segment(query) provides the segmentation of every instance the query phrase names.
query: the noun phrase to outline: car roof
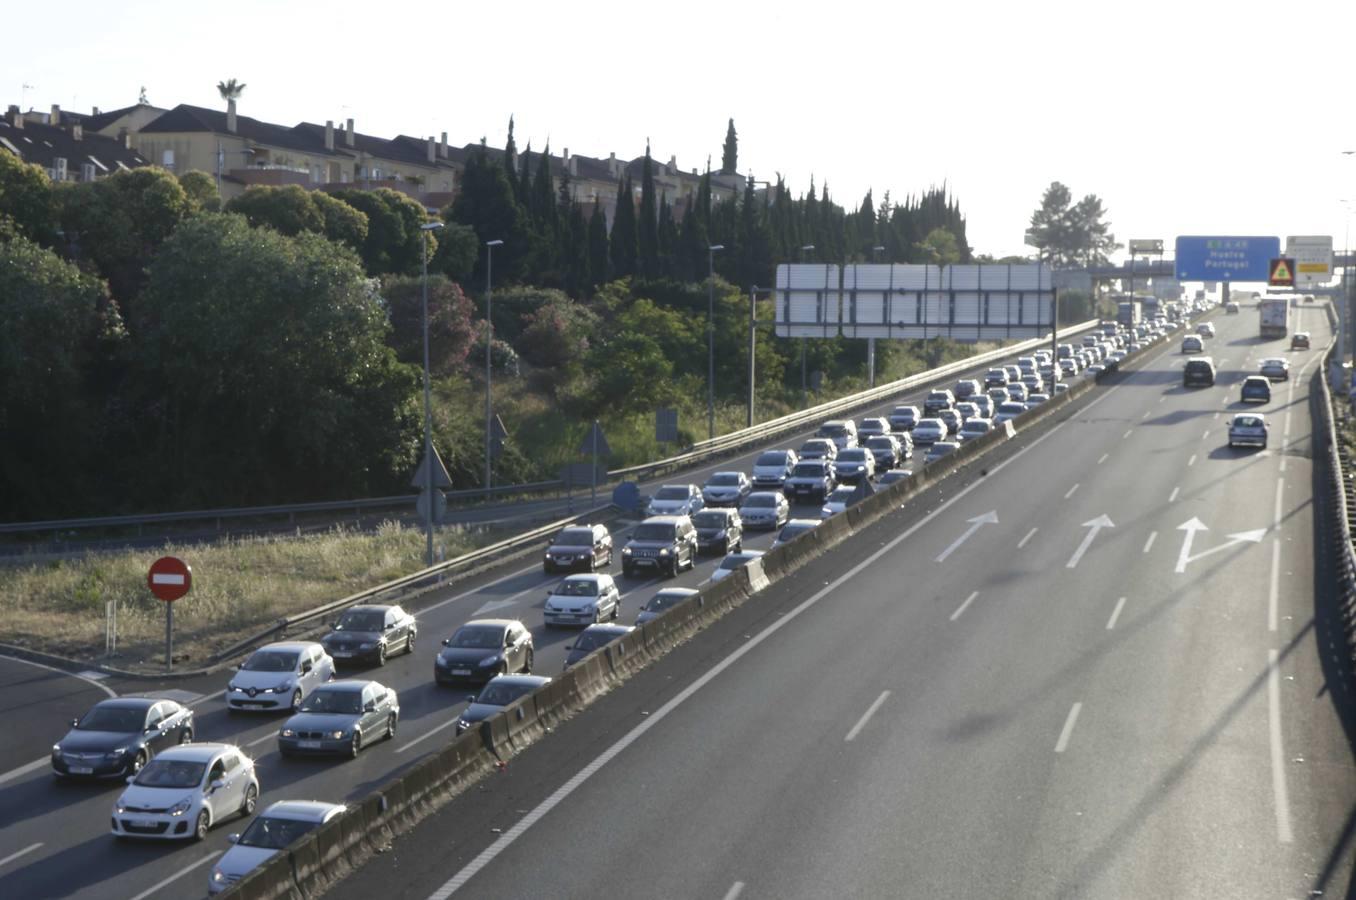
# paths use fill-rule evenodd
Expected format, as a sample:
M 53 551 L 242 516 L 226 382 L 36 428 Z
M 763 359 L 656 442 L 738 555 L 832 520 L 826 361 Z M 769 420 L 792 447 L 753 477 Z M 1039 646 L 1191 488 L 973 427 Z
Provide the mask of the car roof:
M 482 619 L 474 619 L 466 622 L 460 627 L 469 626 L 483 626 L 506 627 L 521 623 L 516 620 L 497 618 L 486 618 Z
M 588 626 L 580 633 L 594 633 L 625 634 L 634 630 L 634 626 L 630 626 L 612 623 L 596 623 Z
M 166 698 L 144 697 L 117 697 L 103 700 L 95 704 L 95 707 L 100 708 L 139 709 L 144 710 Z
M 1244 419 L 1255 419 L 1264 422 L 1265 418 L 1263 414 L 1250 412 L 1248 413 L 1238 413 L 1233 417 L 1234 423 Z
M 345 805 L 317 801 L 299 800 L 284 800 L 274 802 L 261 812 L 260 816 L 319 823 L 324 821 L 331 815 L 346 809 Z
M 666 596 L 680 596 L 685 597 L 694 595 L 699 593 L 698 589 L 689 588 L 672 587 L 665 588 L 657 592 L 655 596 L 665 595 Z
M 690 490 L 696 485 L 679 483 L 672 483 L 670 484 L 664 484 L 660 486 L 660 489 L 665 489 L 669 488 Z
M 505 684 L 536 687 L 550 682 L 551 678 L 544 676 L 516 674 L 518 675 L 498 675 L 491 679 L 489 683 L 494 684 Z
M 315 642 L 304 642 L 295 641 L 291 642 L 280 642 L 270 643 L 256 649 L 262 651 L 273 651 L 302 652 L 323 646 Z
M 358 605 L 347 608 L 346 612 L 361 611 L 379 611 L 384 612 L 395 607 L 395 605 L 381 604 L 372 604 L 368 605 Z
M 565 577 L 562 582 L 595 582 L 600 581 L 603 575 L 595 573 L 587 573 L 583 574 L 572 574 Z
M 744 559 L 748 560 L 755 559 L 764 555 L 764 551 L 754 550 L 741 550 L 736 552 L 727 554 L 727 558 L 740 559 Z
M 219 754 L 226 751 L 236 751 L 240 749 L 234 745 L 222 743 L 188 743 L 167 748 L 156 755 L 157 759 L 172 761 L 209 762 Z
M 641 524 L 676 524 L 682 520 L 687 518 L 686 516 L 666 515 L 658 515 L 656 516 L 651 516 L 645 519 Z
M 343 679 L 317 685 L 316 690 L 330 690 L 343 693 L 359 693 L 370 684 L 385 687 L 374 681 L 363 679 Z

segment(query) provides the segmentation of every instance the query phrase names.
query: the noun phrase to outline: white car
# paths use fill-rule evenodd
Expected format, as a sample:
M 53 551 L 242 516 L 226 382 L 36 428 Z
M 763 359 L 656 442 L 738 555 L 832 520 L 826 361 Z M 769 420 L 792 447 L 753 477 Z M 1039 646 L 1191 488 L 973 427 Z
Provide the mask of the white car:
M 834 515 L 845 511 L 859 491 L 856 486 L 844 486 L 837 487 L 826 499 L 821 509 L 821 519 L 827 519 Z
M 1267 358 L 1262 360 L 1259 366 L 1259 373 L 1271 380 L 1289 380 L 1290 363 L 1285 358 Z
M 647 516 L 671 515 L 680 516 L 691 516 L 704 507 L 704 502 L 700 488 L 694 484 L 677 485 L 671 484 L 661 486 L 651 498 L 648 507 Z
M 959 441 L 963 443 L 981 437 L 993 429 L 993 422 L 987 418 L 974 417 L 966 421 L 962 426 L 959 433 Z
M 248 816 L 254 812 L 260 788 L 253 761 L 235 744 L 193 743 L 167 749 L 154 758 L 132 779 L 113 807 L 111 833 L 117 838 L 142 838 L 162 840 L 203 840 L 213 825 L 234 815 Z
M 319 642 L 280 642 L 266 645 L 254 651 L 230 679 L 225 696 L 228 710 L 296 710 L 315 687 L 331 680 L 334 674 L 334 662 Z
M 912 436 L 916 445 L 924 445 L 945 439 L 949 432 L 947 426 L 941 419 L 933 417 L 928 417 L 918 420 L 912 431 Z
M 543 611 L 546 626 L 585 625 L 618 619 L 620 612 L 620 593 L 612 576 L 606 573 L 570 575 L 561 582 L 547 595 Z
M 711 582 L 718 582 L 729 576 L 736 570 L 742 567 L 752 560 L 762 556 L 764 551 L 748 550 L 743 550 L 736 553 L 728 554 L 713 571 L 710 577 Z
M 790 518 L 790 506 L 785 494 L 779 491 L 763 491 L 750 494 L 739 509 L 739 516 L 745 529 L 776 529 Z
M 1211 338 L 1215 337 L 1216 332 L 1213 324 L 1208 322 L 1203 322 L 1198 325 L 1196 330 L 1198 335 L 1204 338 Z
M 1015 401 L 1010 401 L 1005 403 L 1000 404 L 996 415 L 993 421 L 995 425 L 1000 425 L 1004 422 L 1012 420 L 1016 418 L 1028 410 L 1025 402 Z
M 346 810 L 345 805 L 310 801 L 279 801 L 272 804 L 255 818 L 242 834 L 230 834 L 228 839 L 232 846 L 213 867 L 208 884 L 209 893 L 215 894 L 223 891 L 298 839 Z

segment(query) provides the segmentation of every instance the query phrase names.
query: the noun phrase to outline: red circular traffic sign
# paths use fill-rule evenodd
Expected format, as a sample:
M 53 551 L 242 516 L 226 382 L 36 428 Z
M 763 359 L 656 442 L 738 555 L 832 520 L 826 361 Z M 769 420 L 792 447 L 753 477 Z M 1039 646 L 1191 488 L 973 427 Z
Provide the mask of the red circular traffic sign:
M 156 560 L 150 567 L 147 578 L 148 585 L 154 596 L 163 601 L 170 602 L 181 598 L 189 592 L 192 582 L 191 567 L 178 558 L 166 556 Z

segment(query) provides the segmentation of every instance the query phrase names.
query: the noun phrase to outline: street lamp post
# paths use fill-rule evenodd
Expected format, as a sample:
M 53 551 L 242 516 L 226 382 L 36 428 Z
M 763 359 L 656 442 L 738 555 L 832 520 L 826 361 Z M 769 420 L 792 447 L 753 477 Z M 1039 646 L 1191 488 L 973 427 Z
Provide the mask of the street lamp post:
M 492 252 L 494 247 L 503 245 L 503 240 L 486 241 L 487 253 L 486 290 L 486 318 L 485 341 L 486 345 L 485 372 L 486 389 L 485 404 L 485 488 L 488 500 L 492 489 L 492 445 L 493 439 L 492 384 Z
M 724 245 L 709 245 L 708 250 L 708 321 L 707 325 L 708 339 L 708 438 L 714 438 L 714 253 L 724 249 Z
M 869 377 L 868 386 L 873 388 L 875 384 L 876 338 L 873 336 L 868 338 L 868 371 Z M 872 247 L 872 255 L 873 263 L 878 263 L 880 253 L 886 249 L 883 245 L 877 245 Z
M 801 346 L 802 392 L 802 408 L 808 408 L 808 385 L 806 351 L 806 338 L 802 337 Z M 802 254 L 808 251 L 813 251 L 817 248 L 812 244 L 802 245 L 800 249 Z
M 425 499 L 426 565 L 433 566 L 433 521 L 435 505 L 434 500 L 434 466 L 431 433 L 431 407 L 427 264 L 428 260 L 428 233 L 445 227 L 443 221 L 428 222 L 420 226 L 423 249 L 422 264 L 422 298 L 421 303 L 423 362 L 424 428 Z

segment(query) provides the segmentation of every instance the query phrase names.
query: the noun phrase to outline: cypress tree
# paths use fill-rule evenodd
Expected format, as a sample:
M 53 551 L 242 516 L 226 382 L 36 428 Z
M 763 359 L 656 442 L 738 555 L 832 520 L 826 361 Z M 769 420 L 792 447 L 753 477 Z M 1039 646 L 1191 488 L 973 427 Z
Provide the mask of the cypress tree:
M 591 289 L 604 282 L 610 277 L 608 235 L 606 220 L 599 199 L 595 198 L 588 228 L 589 289 Z
M 635 208 L 632 198 L 633 186 L 630 176 L 623 176 L 620 182 L 610 241 L 610 254 L 613 273 L 614 277 L 626 277 L 636 274 L 637 238 Z
M 509 184 L 516 199 L 520 194 L 516 169 L 517 159 L 516 145 L 514 135 L 514 118 L 511 114 L 508 129 L 508 133 L 504 151 L 503 161 Z
M 658 276 L 659 262 L 658 235 L 657 230 L 658 222 L 652 160 L 648 141 L 643 163 L 640 207 L 638 218 L 638 247 L 640 264 L 639 269 L 641 274 L 648 279 Z
M 657 235 L 658 261 L 658 274 L 669 277 L 677 277 L 680 267 L 677 259 L 680 237 L 666 193 L 661 194 Z
M 694 281 L 699 279 L 706 263 L 705 256 L 710 245 L 706 225 L 702 218 L 699 208 L 694 204 L 689 204 L 682 221 L 681 238 L 677 277 L 684 281 Z
M 532 179 L 531 158 L 532 154 L 530 138 L 524 151 L 521 155 L 516 183 L 516 196 L 520 205 L 530 214 L 531 210 L 531 191 Z
M 532 197 L 530 205 L 533 215 L 546 238 L 554 240 L 559 228 L 559 220 L 557 216 L 555 192 L 552 185 L 552 177 L 550 171 L 549 142 L 544 152 L 539 155 L 535 176 L 532 185 Z
M 735 175 L 737 171 L 737 134 L 732 118 L 730 118 L 724 143 L 721 170 L 721 175 Z

